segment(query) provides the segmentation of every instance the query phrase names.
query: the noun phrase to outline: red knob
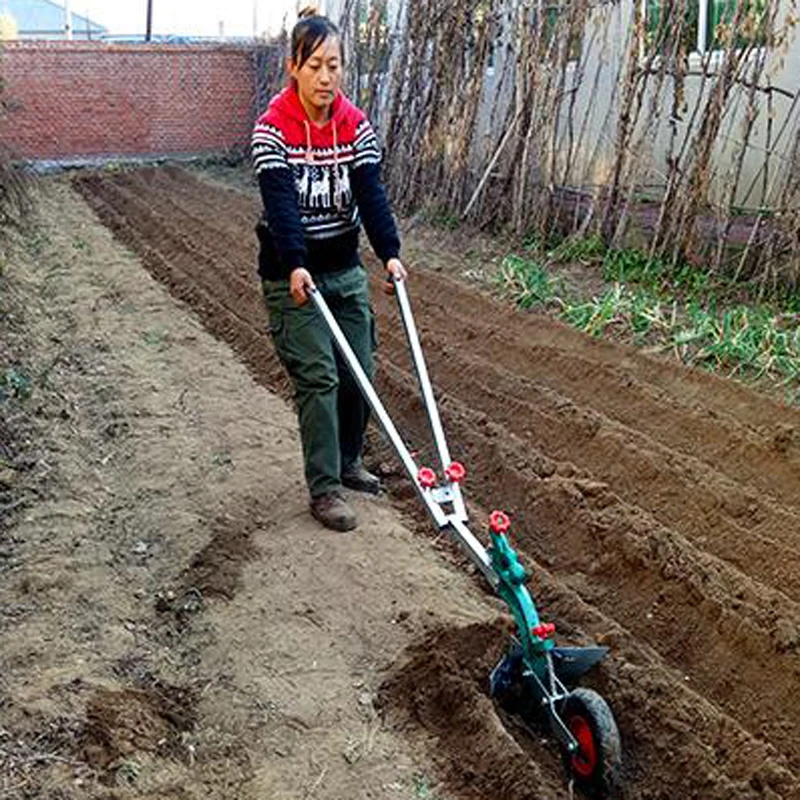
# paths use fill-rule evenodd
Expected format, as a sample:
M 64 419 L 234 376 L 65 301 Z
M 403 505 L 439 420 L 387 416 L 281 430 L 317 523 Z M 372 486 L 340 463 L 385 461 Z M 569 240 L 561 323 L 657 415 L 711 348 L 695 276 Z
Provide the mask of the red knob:
M 446 476 L 449 481 L 457 484 L 463 481 L 466 476 L 466 468 L 459 462 L 454 462 L 449 465 L 445 471 Z
M 539 638 L 544 639 L 552 637 L 555 633 L 555 625 L 552 623 L 541 623 L 531 628 L 531 633 Z
M 490 527 L 495 533 L 502 534 L 506 533 L 510 527 L 510 519 L 504 512 L 496 510 L 491 513 L 489 521 Z
M 418 477 L 418 481 L 423 488 L 429 489 L 434 487 L 438 481 L 435 472 L 431 468 L 425 467 L 419 468 Z

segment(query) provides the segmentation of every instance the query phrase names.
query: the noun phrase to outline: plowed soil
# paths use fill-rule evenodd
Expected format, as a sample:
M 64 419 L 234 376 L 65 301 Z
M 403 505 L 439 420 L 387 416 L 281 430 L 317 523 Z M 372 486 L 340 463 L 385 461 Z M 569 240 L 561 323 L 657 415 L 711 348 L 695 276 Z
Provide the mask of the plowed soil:
M 497 506 L 511 512 L 513 538 L 533 576 L 532 590 L 546 618 L 557 622 L 561 642 L 604 642 L 611 654 L 588 680 L 609 700 L 621 730 L 625 761 L 624 798 L 800 798 L 800 414 L 742 386 L 649 357 L 629 348 L 590 339 L 545 316 L 518 312 L 434 268 L 453 260 L 429 239 L 416 245 L 412 233 L 406 246 L 412 272 L 409 288 L 453 455 L 468 466 L 466 490 L 478 519 Z M 169 168 L 78 178 L 74 184 L 118 240 L 132 249 L 151 273 L 197 313 L 208 331 L 230 344 L 260 383 L 288 396 L 287 381 L 273 353 L 254 271 L 258 195 Z M 502 631 L 490 625 L 434 632 L 400 658 L 382 693 L 383 713 L 433 760 L 451 796 L 490 800 L 569 796 L 556 752 L 536 733 L 501 715 L 486 696 L 486 674 L 504 646 Z M 426 457 L 426 427 L 394 302 L 380 292 L 376 269 L 374 303 L 380 331 L 379 390 L 411 445 Z M 376 439 L 372 461 L 391 461 Z M 408 493 L 397 480 L 394 499 L 407 505 Z

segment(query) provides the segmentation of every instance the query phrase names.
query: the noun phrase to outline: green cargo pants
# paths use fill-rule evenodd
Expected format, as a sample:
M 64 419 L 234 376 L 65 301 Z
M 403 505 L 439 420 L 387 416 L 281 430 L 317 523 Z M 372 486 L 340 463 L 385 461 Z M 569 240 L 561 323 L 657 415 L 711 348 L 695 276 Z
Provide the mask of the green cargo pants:
M 278 354 L 293 381 L 303 450 L 306 480 L 311 496 L 316 497 L 340 488 L 342 469 L 360 460 L 369 408 L 336 348 L 323 319 L 311 302 L 298 308 L 289 292 L 289 283 L 285 281 L 263 281 L 271 335 Z M 373 378 L 375 340 L 373 315 L 369 303 L 367 276 L 364 269 L 359 266 L 342 271 L 314 276 L 315 283 L 351 345 L 368 377 Z

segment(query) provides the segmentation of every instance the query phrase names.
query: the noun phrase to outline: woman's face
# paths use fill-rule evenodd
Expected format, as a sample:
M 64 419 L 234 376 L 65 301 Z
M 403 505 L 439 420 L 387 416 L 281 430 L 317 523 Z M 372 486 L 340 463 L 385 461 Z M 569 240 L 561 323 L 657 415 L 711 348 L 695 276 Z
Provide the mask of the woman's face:
M 339 37 L 331 35 L 321 42 L 302 66 L 298 67 L 294 61 L 290 62 L 290 73 L 297 83 L 298 93 L 305 106 L 310 106 L 320 111 L 328 111 L 340 86 L 342 73 L 342 57 Z

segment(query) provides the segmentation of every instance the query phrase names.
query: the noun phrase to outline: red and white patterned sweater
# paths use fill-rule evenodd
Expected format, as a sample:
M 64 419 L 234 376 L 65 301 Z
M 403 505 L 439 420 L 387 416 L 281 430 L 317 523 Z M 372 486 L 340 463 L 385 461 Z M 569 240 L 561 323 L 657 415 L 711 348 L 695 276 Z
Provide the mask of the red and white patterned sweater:
M 265 279 L 285 279 L 294 268 L 305 267 L 313 274 L 344 269 L 358 264 L 359 228 L 363 224 L 375 252 L 384 263 L 399 254 L 400 244 L 394 220 L 380 178 L 381 153 L 373 128 L 363 113 L 340 92 L 333 101 L 331 120 L 321 127 L 310 121 L 294 87 L 290 86 L 274 98 L 255 125 L 252 141 L 252 157 L 264 204 L 264 215 L 257 229 L 260 243 L 259 272 Z

